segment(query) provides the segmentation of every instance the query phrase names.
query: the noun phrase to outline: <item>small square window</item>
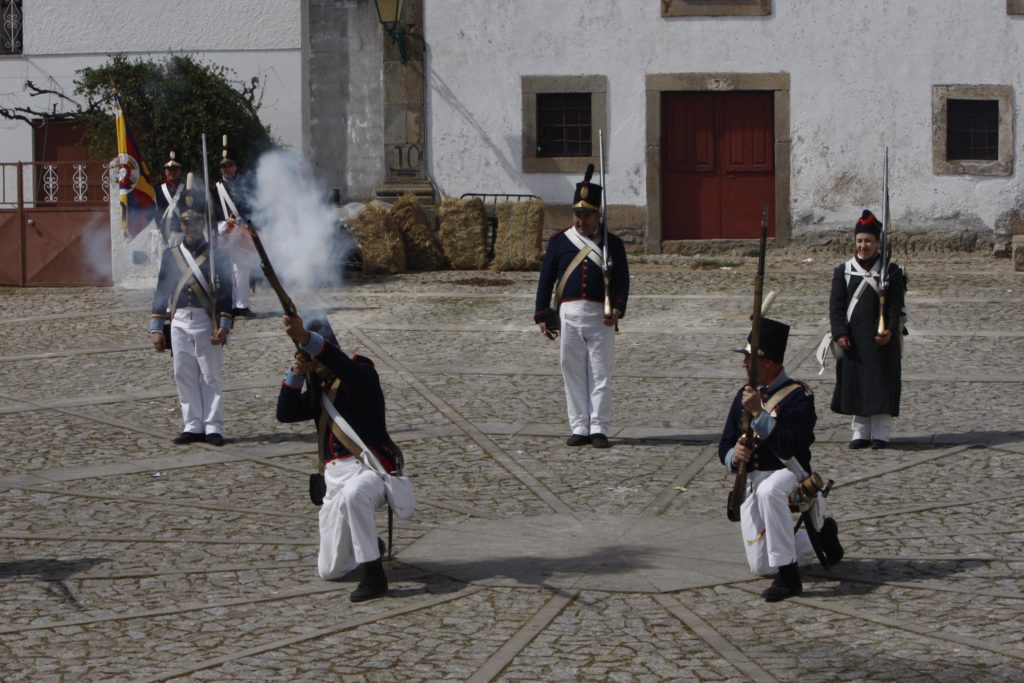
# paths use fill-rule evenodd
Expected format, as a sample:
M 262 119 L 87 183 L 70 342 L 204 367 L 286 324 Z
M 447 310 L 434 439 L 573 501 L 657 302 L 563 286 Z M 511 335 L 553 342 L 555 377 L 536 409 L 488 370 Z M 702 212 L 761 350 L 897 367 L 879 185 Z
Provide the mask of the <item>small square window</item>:
M 592 155 L 591 97 L 589 93 L 551 93 L 537 95 L 537 157 L 588 157 Z
M 580 75 L 576 76 L 522 76 L 522 161 L 524 173 L 578 173 L 589 163 L 597 163 L 598 131 L 607 131 L 607 78 L 599 75 Z
M 945 175 L 1009 176 L 1013 173 L 1014 157 L 1013 105 L 1014 98 L 1013 87 L 1004 85 L 932 85 L 932 98 L 933 174 Z
M 965 100 L 949 99 L 947 103 L 947 160 L 998 160 L 998 102 L 994 100 Z

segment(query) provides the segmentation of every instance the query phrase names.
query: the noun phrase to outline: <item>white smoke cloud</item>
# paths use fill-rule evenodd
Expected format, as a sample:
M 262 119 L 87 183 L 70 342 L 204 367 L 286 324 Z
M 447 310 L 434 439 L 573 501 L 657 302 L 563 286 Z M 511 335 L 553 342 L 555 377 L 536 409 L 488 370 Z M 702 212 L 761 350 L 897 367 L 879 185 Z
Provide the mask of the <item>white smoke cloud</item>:
M 355 245 L 353 239 L 340 229 L 337 211 L 328 201 L 326 189 L 307 160 L 294 152 L 275 150 L 265 154 L 259 159 L 251 189 L 252 218 L 277 274 L 285 286 L 308 290 L 324 286 L 336 286 L 341 284 L 344 263 L 348 253 Z

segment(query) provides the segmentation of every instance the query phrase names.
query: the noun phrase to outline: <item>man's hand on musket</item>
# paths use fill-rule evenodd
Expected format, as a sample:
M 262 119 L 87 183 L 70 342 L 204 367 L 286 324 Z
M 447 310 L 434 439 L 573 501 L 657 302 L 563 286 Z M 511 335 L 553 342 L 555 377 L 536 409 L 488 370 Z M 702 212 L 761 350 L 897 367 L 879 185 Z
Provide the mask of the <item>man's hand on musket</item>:
M 295 316 L 283 315 L 283 322 L 286 333 L 289 337 L 300 345 L 306 344 L 309 340 L 310 336 L 309 332 L 305 329 L 303 321 L 300 316 Z
M 741 400 L 744 410 L 750 414 L 753 418 L 757 418 L 763 411 L 763 402 L 759 391 L 755 388 L 748 384 L 744 386 Z
M 845 351 L 851 351 L 851 344 L 849 336 L 844 335 L 835 340 L 837 345 Z
M 612 309 L 612 313 L 611 317 L 607 317 L 603 318 L 603 324 L 606 326 L 616 326 L 618 322 L 622 315 L 622 311 L 618 309 Z
M 891 341 L 892 337 L 892 331 L 887 329 L 883 334 L 874 336 L 875 341 L 878 345 L 883 346 L 887 345 Z
M 151 340 L 154 350 L 158 352 L 165 352 L 165 341 L 163 333 L 158 331 L 151 331 Z
M 291 373 L 298 375 L 308 375 L 317 371 L 321 366 L 318 362 L 313 360 L 301 353 L 296 353 L 295 359 L 291 367 Z
M 555 340 L 557 335 L 550 330 L 548 328 L 545 322 L 538 323 L 538 328 L 542 334 L 551 340 Z
M 210 337 L 211 344 L 216 345 L 221 345 L 225 344 L 227 339 L 228 333 L 226 329 L 222 327 L 223 328 L 219 328 L 216 334 Z
M 745 445 L 742 439 L 736 443 L 733 452 L 732 461 L 734 465 L 738 465 L 741 463 L 749 462 L 753 454 L 753 450 Z

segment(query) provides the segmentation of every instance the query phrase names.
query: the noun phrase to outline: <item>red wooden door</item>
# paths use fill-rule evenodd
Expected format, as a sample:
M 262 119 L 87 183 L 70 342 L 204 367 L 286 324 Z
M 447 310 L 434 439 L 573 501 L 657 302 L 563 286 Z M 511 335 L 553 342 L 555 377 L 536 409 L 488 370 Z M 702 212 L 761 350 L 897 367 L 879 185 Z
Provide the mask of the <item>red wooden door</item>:
M 754 239 L 759 237 L 762 205 L 769 204 L 769 235 L 774 237 L 774 148 L 773 97 L 771 92 L 671 92 L 662 94 L 662 239 L 667 240 L 700 239 Z

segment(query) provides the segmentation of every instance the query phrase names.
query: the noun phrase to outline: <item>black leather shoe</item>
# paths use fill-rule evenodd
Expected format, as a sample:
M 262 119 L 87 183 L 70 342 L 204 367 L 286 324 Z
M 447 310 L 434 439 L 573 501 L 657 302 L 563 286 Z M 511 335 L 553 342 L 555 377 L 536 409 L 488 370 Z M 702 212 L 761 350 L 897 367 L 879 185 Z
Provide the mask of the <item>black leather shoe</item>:
M 762 592 L 762 596 L 768 602 L 777 602 L 785 599 L 789 597 L 797 596 L 802 593 L 802 585 L 798 566 L 795 562 L 789 565 L 779 567 L 779 571 L 770 587 Z
M 205 440 L 208 444 L 219 447 L 224 444 L 224 439 L 222 435 L 218 433 L 211 433 L 206 435 Z
M 203 433 L 186 432 L 181 433 L 179 436 L 173 439 L 173 443 L 180 445 L 204 441 L 206 437 Z
M 889 444 L 887 441 L 874 439 L 870 443 L 870 447 L 875 450 L 885 449 L 888 448 Z
M 350 602 L 360 602 L 384 596 L 388 591 L 388 583 L 383 567 L 382 558 L 362 564 L 363 572 L 359 584 L 350 596 Z
M 854 439 L 849 442 L 849 448 L 854 449 L 863 449 L 868 448 L 871 443 L 868 439 Z
M 568 438 L 566 442 L 567 446 L 579 446 L 586 445 L 591 443 L 591 437 L 586 435 L 574 434 Z
M 603 434 L 599 433 L 595 433 L 590 436 L 591 442 L 594 448 L 609 448 L 610 444 L 608 438 Z
M 245 317 L 252 318 L 257 317 L 257 314 L 247 307 L 243 308 L 237 308 L 233 310 L 233 317 Z

